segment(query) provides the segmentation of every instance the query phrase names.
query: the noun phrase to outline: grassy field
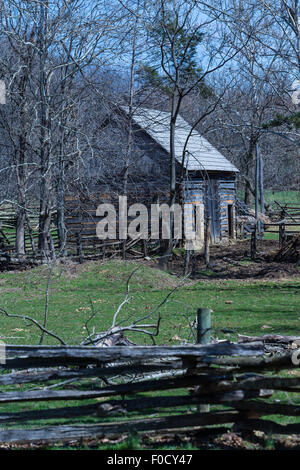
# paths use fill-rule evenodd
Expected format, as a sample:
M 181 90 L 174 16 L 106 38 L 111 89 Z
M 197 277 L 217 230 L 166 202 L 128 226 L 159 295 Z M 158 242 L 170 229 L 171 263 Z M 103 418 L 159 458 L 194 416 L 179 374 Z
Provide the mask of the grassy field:
M 271 204 L 275 201 L 276 201 L 283 204 L 286 203 L 300 204 L 300 192 L 298 191 L 280 191 L 266 190 L 265 193 L 265 198 L 266 202 Z
M 300 204 L 300 191 L 276 191 L 268 189 L 266 190 L 265 191 L 265 202 L 269 204 L 273 204 L 275 200 L 281 204 L 290 203 L 296 204 Z M 238 197 L 243 200 L 244 196 L 244 194 L 242 191 L 238 191 Z
M 265 281 L 228 281 L 220 280 L 194 281 L 188 280 L 185 284 L 175 291 L 161 310 L 162 317 L 161 330 L 158 340 L 159 344 L 175 344 L 189 338 L 190 330 L 189 323 L 193 321 L 198 307 L 208 307 L 213 310 L 212 321 L 218 337 L 236 338 L 237 332 L 252 335 L 263 333 L 266 325 L 269 331 L 280 334 L 300 334 L 300 279 L 298 280 L 269 282 Z M 90 330 L 95 327 L 97 331 L 105 331 L 110 325 L 115 311 L 124 298 L 128 275 L 139 265 L 135 262 L 112 261 L 105 263 L 92 262 L 71 267 L 59 266 L 54 269 L 50 291 L 48 328 L 60 335 L 65 342 L 78 345 L 87 334 L 85 323 L 94 311 L 95 315 L 89 325 Z M 44 312 L 47 281 L 49 276 L 49 269 L 44 266 L 24 272 L 9 272 L 0 274 L 0 306 L 11 314 L 28 315 L 42 323 Z M 142 265 L 133 277 L 131 284 L 131 300 L 122 310 L 119 320 L 126 321 L 127 317 L 136 319 L 149 313 L 161 302 L 171 289 L 179 284 L 179 280 L 176 276 Z M 0 336 L 5 337 L 7 343 L 22 344 L 36 344 L 41 334 L 37 328 L 19 319 L 2 316 L 0 326 Z M 140 344 L 151 343 L 149 338 L 136 335 L 130 339 Z M 234 330 L 232 335 L 225 335 L 220 330 L 227 328 Z M 44 344 L 55 344 L 55 339 L 47 337 Z M 157 312 L 152 319 L 156 319 Z

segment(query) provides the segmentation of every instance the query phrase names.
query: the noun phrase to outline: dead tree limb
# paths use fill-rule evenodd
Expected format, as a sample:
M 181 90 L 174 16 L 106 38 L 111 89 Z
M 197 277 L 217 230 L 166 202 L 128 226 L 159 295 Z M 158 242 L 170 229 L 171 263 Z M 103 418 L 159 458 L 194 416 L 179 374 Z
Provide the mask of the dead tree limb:
M 161 320 L 161 314 L 159 313 L 156 323 L 147 323 L 147 320 L 153 317 L 168 300 L 171 295 L 183 284 L 186 279 L 186 277 L 166 295 L 162 301 L 150 312 L 138 319 L 133 321 L 127 325 L 124 326 L 125 320 L 118 323 L 118 319 L 120 312 L 124 305 L 130 301 L 129 292 L 130 294 L 130 282 L 133 276 L 140 267 L 133 270 L 129 276 L 126 283 L 126 292 L 124 300 L 120 304 L 114 314 L 111 327 L 105 332 L 97 333 L 93 331 L 84 340 L 80 345 L 88 345 L 93 344 L 99 347 L 99 343 L 103 344 L 103 341 L 114 335 L 123 335 L 125 331 L 138 332 L 149 336 L 155 345 L 155 337 L 157 337 L 159 333 Z M 95 316 L 94 311 L 88 321 L 88 322 Z M 131 316 L 128 316 L 126 321 L 130 320 Z
M 34 319 L 30 317 L 23 315 L 13 314 L 9 314 L 5 309 L 0 307 L 0 313 L 1 313 L 6 316 L 12 318 L 18 318 L 22 319 L 26 322 L 27 321 L 31 322 L 37 326 L 42 332 L 58 340 L 62 345 L 66 346 L 66 344 L 59 336 L 45 328 L 38 322 Z

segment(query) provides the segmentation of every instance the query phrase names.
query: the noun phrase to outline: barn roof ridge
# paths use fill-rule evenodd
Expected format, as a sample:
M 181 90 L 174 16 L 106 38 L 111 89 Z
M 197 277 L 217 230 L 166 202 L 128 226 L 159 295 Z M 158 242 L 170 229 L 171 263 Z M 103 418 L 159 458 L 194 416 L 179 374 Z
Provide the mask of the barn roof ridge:
M 179 115 L 176 122 L 175 151 L 175 156 L 178 162 L 182 163 L 182 155 L 186 139 L 191 131 L 191 135 L 188 141 L 186 161 L 184 167 L 191 171 L 208 171 L 239 172 L 239 170 L 204 137 L 195 129 L 192 130 L 192 126 Z M 169 153 L 170 152 L 169 129 L 168 125 L 170 121 L 170 112 L 162 111 L 156 109 L 139 107 L 135 110 L 132 117 L 133 121 L 153 139 L 157 143 Z M 128 115 L 128 107 L 122 106 L 123 111 Z

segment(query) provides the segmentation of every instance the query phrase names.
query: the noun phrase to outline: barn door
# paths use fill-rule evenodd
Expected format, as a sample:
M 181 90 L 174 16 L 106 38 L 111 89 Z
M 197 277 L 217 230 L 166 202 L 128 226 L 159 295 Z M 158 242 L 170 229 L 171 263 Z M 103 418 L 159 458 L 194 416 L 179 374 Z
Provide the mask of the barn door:
M 212 179 L 207 181 L 205 196 L 205 203 L 206 217 L 209 216 L 211 217 L 211 242 L 216 243 L 220 242 L 220 209 L 218 185 L 218 181 Z

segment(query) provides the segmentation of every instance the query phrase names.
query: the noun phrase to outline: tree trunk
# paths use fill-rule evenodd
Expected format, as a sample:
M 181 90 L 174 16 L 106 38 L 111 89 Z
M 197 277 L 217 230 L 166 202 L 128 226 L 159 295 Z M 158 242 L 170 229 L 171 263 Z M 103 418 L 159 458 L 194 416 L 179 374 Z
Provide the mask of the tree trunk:
M 252 193 L 250 185 L 251 184 L 247 181 L 246 180 L 245 187 L 245 192 L 244 201 L 247 206 L 251 208 L 252 206 Z
M 25 254 L 25 241 L 26 211 L 26 186 L 28 175 L 27 176 L 26 161 L 27 137 L 28 117 L 26 89 L 29 71 L 31 67 L 31 61 L 29 60 L 26 70 L 21 78 L 20 87 L 20 95 L 21 99 L 20 106 L 20 134 L 18 140 L 18 150 L 16 153 L 16 158 L 15 162 L 16 168 L 16 177 L 18 194 L 17 199 L 18 206 L 17 210 L 16 233 L 16 251 L 17 255 L 21 256 Z
M 250 139 L 250 142 L 248 151 L 246 157 L 246 161 L 245 184 L 245 193 L 244 200 L 245 204 L 251 208 L 252 206 L 253 198 L 252 200 L 253 191 L 251 187 L 251 181 L 253 181 L 254 177 L 254 170 L 256 158 L 255 151 L 256 145 L 256 141 L 257 139 L 252 135 Z
M 20 208 L 17 212 L 16 234 L 16 252 L 18 256 L 21 256 L 25 254 L 25 228 L 26 214 L 24 209 Z
M 63 157 L 63 145 L 61 145 L 61 148 L 59 162 L 58 187 L 57 192 L 57 222 L 59 245 L 60 255 L 65 257 L 66 253 L 66 237 L 65 214 L 65 167 Z
M 41 102 L 40 113 L 40 122 L 41 126 L 40 141 L 40 153 L 41 175 L 40 202 L 39 227 L 39 249 L 44 256 L 49 255 L 49 238 L 51 219 L 51 204 L 50 200 L 51 192 L 51 176 L 52 170 L 50 164 L 50 131 L 49 104 L 48 100 L 49 94 L 46 71 L 47 46 L 46 42 L 48 15 L 48 0 L 44 0 L 40 5 L 40 29 L 39 33 L 40 61 L 39 80 L 40 78 L 39 89 Z
M 17 255 L 21 256 L 25 254 L 25 226 L 26 222 L 25 191 L 26 180 L 25 173 L 25 157 L 24 142 L 23 137 L 19 140 L 23 142 L 19 142 L 20 148 L 18 162 L 16 166 L 17 177 L 18 199 L 17 217 L 16 224 L 16 251 Z
M 175 89 L 172 99 L 172 106 L 170 126 L 170 195 L 169 202 L 170 208 L 175 205 L 176 199 L 176 170 L 175 145 L 176 123 L 181 101 L 181 98 Z M 166 248 L 159 261 L 159 265 L 161 269 L 167 270 L 170 258 L 172 254 L 173 247 L 174 241 L 174 212 L 170 210 L 170 229 L 169 238 L 166 244 Z

